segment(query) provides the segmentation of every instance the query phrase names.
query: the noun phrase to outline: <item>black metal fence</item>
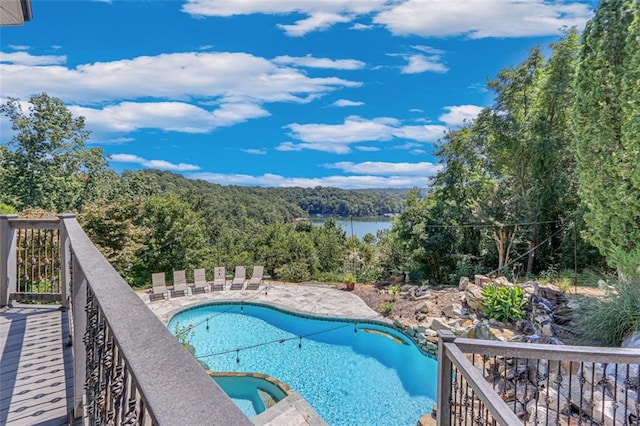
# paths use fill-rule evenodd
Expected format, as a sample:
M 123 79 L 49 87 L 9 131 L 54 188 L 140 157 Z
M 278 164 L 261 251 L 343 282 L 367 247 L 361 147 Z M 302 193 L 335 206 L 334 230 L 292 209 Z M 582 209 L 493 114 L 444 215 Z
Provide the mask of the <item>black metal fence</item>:
M 441 332 L 439 348 L 439 383 L 437 412 L 439 425 L 626 425 L 640 425 L 640 349 L 606 348 L 499 342 L 455 337 L 452 332 Z

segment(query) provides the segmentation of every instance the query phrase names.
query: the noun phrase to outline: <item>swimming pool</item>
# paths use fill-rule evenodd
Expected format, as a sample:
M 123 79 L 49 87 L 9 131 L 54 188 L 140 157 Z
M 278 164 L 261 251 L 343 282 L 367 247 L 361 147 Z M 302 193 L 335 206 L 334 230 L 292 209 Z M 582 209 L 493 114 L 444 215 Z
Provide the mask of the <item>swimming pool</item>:
M 354 323 L 301 316 L 255 304 L 224 303 L 201 306 L 183 311 L 174 316 L 169 323 L 169 330 L 174 332 L 176 322 L 183 326 L 192 326 L 191 344 L 195 347 L 195 356 L 206 363 L 214 371 L 264 373 L 286 384 L 305 398 L 330 425 L 415 425 L 420 417 L 431 411 L 436 399 L 437 379 L 437 361 L 425 355 L 405 336 L 389 327 L 369 322 Z
M 213 378 L 216 382 L 241 410 L 248 417 L 256 416 L 287 396 L 286 391 L 273 381 L 266 378 L 249 375 L 227 375 L 235 373 L 222 373 L 219 375 L 214 374 Z

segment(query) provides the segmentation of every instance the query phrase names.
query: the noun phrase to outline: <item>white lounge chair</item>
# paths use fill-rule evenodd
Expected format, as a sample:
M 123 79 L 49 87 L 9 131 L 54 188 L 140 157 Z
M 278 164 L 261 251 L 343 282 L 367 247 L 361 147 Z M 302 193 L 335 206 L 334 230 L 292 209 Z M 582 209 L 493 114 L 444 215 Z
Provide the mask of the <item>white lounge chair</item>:
M 254 266 L 253 268 L 252 275 L 247 284 L 246 289 L 249 290 L 257 290 L 262 283 L 263 279 L 264 267 L 262 266 Z
M 179 270 L 173 272 L 173 297 L 176 297 L 178 295 L 184 296 L 187 295 L 188 288 L 186 278 L 185 270 Z
M 236 266 L 235 269 L 235 275 L 233 278 L 230 288 L 230 290 L 239 290 L 243 289 L 246 279 L 246 270 L 245 266 Z
M 210 289 L 213 291 L 218 291 L 225 290 L 226 286 L 226 278 L 225 267 L 214 267 L 214 279 Z
M 158 299 L 164 299 L 166 294 L 168 296 L 168 290 L 166 285 L 165 272 L 159 273 L 152 273 L 152 292 L 150 296 L 151 301 Z
M 198 269 L 194 269 L 194 286 L 193 290 L 194 294 L 197 293 L 204 293 L 208 287 L 208 283 L 206 279 L 206 272 L 204 268 L 200 268 Z

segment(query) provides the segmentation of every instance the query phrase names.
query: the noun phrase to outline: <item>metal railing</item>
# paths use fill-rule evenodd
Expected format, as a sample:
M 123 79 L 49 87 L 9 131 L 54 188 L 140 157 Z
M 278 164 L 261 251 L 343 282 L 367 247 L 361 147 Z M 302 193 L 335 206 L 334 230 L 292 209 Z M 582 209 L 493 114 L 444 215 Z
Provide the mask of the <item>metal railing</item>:
M 438 364 L 439 372 L 437 413 L 438 425 L 561 425 L 640 425 L 640 349 L 605 348 L 500 342 L 456 337 L 449 331 L 440 331 Z
M 74 365 L 73 370 L 73 418 L 83 417 L 88 424 L 193 425 L 251 425 L 249 420 L 180 344 L 101 254 L 88 238 L 72 214 L 64 214 L 53 220 L 20 219 L 15 215 L 0 215 L 0 306 L 9 305 L 12 300 L 58 300 L 62 306 L 71 308 Z M 56 294 L 55 298 L 43 298 L 42 294 Z

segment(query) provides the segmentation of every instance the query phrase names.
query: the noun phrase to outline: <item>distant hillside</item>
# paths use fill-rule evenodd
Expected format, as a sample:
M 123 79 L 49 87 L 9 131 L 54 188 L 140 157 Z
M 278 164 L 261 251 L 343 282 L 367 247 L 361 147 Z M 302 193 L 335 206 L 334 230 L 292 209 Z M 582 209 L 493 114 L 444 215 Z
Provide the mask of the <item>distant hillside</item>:
M 187 179 L 181 175 L 157 170 L 145 170 L 136 173 L 144 174 L 153 178 L 163 192 L 175 192 L 195 201 L 206 202 L 213 200 L 224 204 L 235 203 L 250 208 L 260 206 L 260 215 L 264 221 L 265 210 L 272 213 L 265 215 L 286 219 L 294 217 L 323 215 L 324 216 L 349 216 L 364 217 L 398 213 L 402 211 L 408 189 L 383 188 L 379 189 L 355 189 L 351 190 L 328 187 L 305 188 L 299 187 L 286 187 L 282 188 L 268 187 L 224 186 L 200 180 Z

